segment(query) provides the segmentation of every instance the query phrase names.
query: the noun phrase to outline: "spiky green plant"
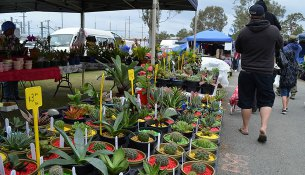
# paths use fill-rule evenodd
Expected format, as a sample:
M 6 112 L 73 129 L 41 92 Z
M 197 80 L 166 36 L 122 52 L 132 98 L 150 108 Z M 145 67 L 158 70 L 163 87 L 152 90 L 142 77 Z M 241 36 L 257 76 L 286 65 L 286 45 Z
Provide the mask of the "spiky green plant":
M 121 172 L 125 172 L 128 169 L 129 165 L 129 164 L 126 158 L 124 150 L 121 148 L 119 148 L 119 149 L 115 151 L 111 159 L 108 155 L 104 155 L 102 154 L 100 155 L 100 159 L 104 162 L 107 168 L 109 175 L 117 175 L 121 173 Z
M 165 170 L 160 170 L 160 166 L 159 164 L 151 165 L 145 161 L 143 163 L 143 169 L 139 169 L 139 174 L 137 175 L 168 175 Z
M 175 109 L 182 105 L 182 102 L 185 101 L 186 101 L 186 97 L 182 91 L 183 90 L 176 88 L 178 87 L 173 87 L 171 91 L 167 92 L 164 92 L 164 95 L 162 101 L 161 101 L 163 105 L 164 106 L 168 108 L 173 108 Z
M 181 141 L 183 137 L 184 136 L 180 133 L 178 132 L 172 132 L 171 134 L 170 132 L 170 137 L 172 141 L 177 143 L 180 142 L 181 142 Z
M 164 155 L 157 155 L 155 156 L 156 160 L 155 159 L 156 164 L 160 164 L 161 167 L 164 166 L 168 165 L 169 161 L 168 156 Z
M 49 175 L 63 175 L 64 173 L 63 168 L 62 167 L 58 165 L 56 165 L 52 166 L 49 170 Z
M 22 128 L 25 124 L 25 122 L 20 120 L 20 118 L 18 117 L 14 117 L 12 121 L 11 120 L 9 121 L 11 128 L 12 126 L 13 131 L 18 131 L 22 129 Z
M 8 137 L 3 137 L 3 143 L 1 145 L 3 148 L 12 151 L 23 151 L 30 147 L 30 143 L 34 142 L 33 141 L 33 137 L 29 136 L 25 133 L 19 132 L 14 132 Z
M 191 132 L 193 130 L 193 126 L 192 125 L 187 123 L 188 122 L 182 121 L 178 121 L 178 122 L 172 125 L 172 129 L 175 131 L 177 131 L 181 133 Z
M 198 139 L 194 141 L 195 145 L 202 148 L 213 148 L 214 146 L 214 144 L 210 141 L 206 139 Z
M 192 171 L 195 171 L 197 173 L 204 173 L 206 169 L 206 165 L 202 162 L 195 162 L 197 163 L 193 163 L 192 166 Z
M 94 145 L 92 149 L 95 151 L 102 150 L 106 149 L 106 145 L 103 143 L 97 142 L 95 143 L 94 144 Z
M 186 111 L 182 113 L 178 118 L 179 121 L 183 121 L 189 124 L 195 122 L 196 121 L 193 113 L 189 111 Z
M 127 148 L 125 149 L 124 150 L 125 154 L 127 158 L 133 160 L 137 158 L 138 154 L 138 152 L 134 149 Z
M 199 160 L 205 160 L 205 161 L 209 160 L 209 152 L 208 152 L 203 149 L 198 149 L 195 153 L 195 158 Z
M 178 148 L 177 144 L 173 143 L 169 143 L 165 145 L 164 148 L 164 152 L 167 154 L 171 155 L 175 155 L 178 149 Z
M 147 133 L 143 132 L 139 132 L 137 138 L 138 136 L 138 140 L 142 142 L 148 142 L 149 140 L 150 135 Z
M 21 171 L 24 170 L 24 169 L 29 163 L 24 162 L 26 161 L 21 161 L 17 155 L 15 154 L 9 154 L 8 157 L 8 159 L 10 163 L 10 169 L 13 169 L 17 171 Z

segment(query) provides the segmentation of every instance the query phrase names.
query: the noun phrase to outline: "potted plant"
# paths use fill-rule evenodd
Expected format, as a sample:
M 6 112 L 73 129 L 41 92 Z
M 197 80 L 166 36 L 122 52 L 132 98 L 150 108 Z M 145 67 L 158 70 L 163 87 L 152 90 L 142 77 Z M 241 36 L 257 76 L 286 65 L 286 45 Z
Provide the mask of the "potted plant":
M 161 131 L 154 127 L 140 127 L 138 132 L 142 132 L 149 133 L 149 134 L 154 136 L 157 137 L 160 132 L 160 135 L 162 135 L 162 131 Z
M 43 113 L 40 117 L 39 115 L 38 122 L 38 126 L 44 126 L 48 124 L 49 124 L 50 120 L 50 116 L 49 115 L 44 113 L 44 115 Z M 25 111 L 19 110 L 25 120 L 32 126 L 34 126 L 34 119 L 32 115 L 27 111 L 26 112 L 28 113 L 23 112 Z
M 203 161 L 208 164 L 210 165 L 214 165 L 216 161 L 217 158 L 216 155 L 201 148 L 197 149 L 192 149 L 190 153 L 190 151 L 186 152 L 186 156 L 188 160 L 195 161 Z
M 13 120 L 10 120 L 9 123 L 11 127 L 12 131 L 24 131 L 25 129 L 25 122 L 21 121 L 19 117 L 14 117 Z
M 179 161 L 181 159 L 182 155 L 184 152 L 184 148 L 180 146 L 179 146 L 175 143 L 163 143 L 161 144 L 160 145 L 160 149 L 159 149 L 156 147 L 155 149 L 158 154 L 165 154 L 169 155 L 173 157 L 177 160 Z
M 188 92 L 197 92 L 199 89 L 199 83 L 201 78 L 200 75 L 196 74 L 197 75 L 192 75 L 185 80 L 185 85 L 188 85 L 186 86 L 185 86 L 185 90 Z
M 73 126 L 72 124 L 72 129 L 68 132 L 73 136 L 76 130 L 76 129 L 80 128 L 83 134 L 85 134 L 85 129 L 87 129 L 87 135 L 88 139 L 93 138 L 97 133 L 97 131 L 93 129 L 89 126 L 84 123 L 81 123 L 77 121 L 78 122 L 74 122 Z
M 165 170 L 161 170 L 160 168 L 160 164 L 156 164 L 150 165 L 148 162 L 144 161 L 143 162 L 143 169 L 138 169 L 138 174 L 135 175 L 168 175 L 168 174 Z
M 106 142 L 96 141 L 92 141 L 88 148 L 88 152 L 93 153 L 99 150 L 107 150 L 112 152 L 116 149 L 115 148 L 112 144 Z
M 67 123 L 72 124 L 77 121 L 81 122 L 85 122 L 85 119 L 84 115 L 88 112 L 85 109 L 73 106 L 72 107 L 71 105 L 67 111 L 64 111 L 64 116 L 63 121 Z
M 215 173 L 215 171 L 213 167 L 201 161 L 191 161 L 189 162 L 185 162 L 181 167 L 181 171 L 183 175 L 202 175 L 200 174 L 209 175 L 214 175 Z
M 108 172 L 107 174 L 112 175 L 119 175 L 122 171 L 124 175 L 127 175 L 129 172 L 129 163 L 125 157 L 125 153 L 123 149 L 121 148 L 120 148 L 114 152 L 112 158 L 111 158 L 107 155 L 100 155 L 100 159 L 103 161 L 107 168 Z
M 113 153 L 105 150 L 99 150 L 92 154 L 88 156 L 87 153 L 88 148 L 91 143 L 90 139 L 86 145 L 84 141 L 84 136 L 81 130 L 82 129 L 76 129 L 76 131 L 74 135 L 74 144 L 72 141 L 63 130 L 60 129 L 55 126 L 55 128 L 63 137 L 68 146 L 72 149 L 73 156 L 71 156 L 64 152 L 58 149 L 51 150 L 50 152 L 58 155 L 62 158 L 45 161 L 40 167 L 41 168 L 45 168 L 50 166 L 59 164 L 63 165 L 67 165 L 67 167 L 72 168 L 72 166 L 74 166 L 77 174 L 88 174 L 94 172 L 99 171 L 105 175 L 108 175 L 108 172 L 106 166 L 102 160 L 95 158 L 100 155 L 106 155 L 111 154 Z
M 146 158 L 146 157 L 145 153 L 139 150 L 130 148 L 123 148 L 123 149 L 125 153 L 126 158 L 129 163 L 130 166 L 138 166 L 142 164 L 143 160 L 147 159 Z
M 72 129 L 71 125 L 65 124 L 66 123 L 62 120 L 57 120 L 54 122 L 54 126 L 56 126 L 60 129 L 66 132 L 70 131 Z M 58 133 L 55 129 L 54 127 L 54 130 L 52 132 Z M 49 130 L 51 131 L 49 126 L 48 129 Z
M 148 62 L 150 60 L 146 58 L 146 54 L 150 52 L 150 48 L 149 48 L 145 46 L 144 47 L 138 46 L 139 47 L 135 47 L 131 50 L 133 51 L 133 56 L 138 59 L 140 64 L 144 64 Z
M 220 129 L 221 123 L 221 121 L 220 120 L 216 120 L 217 113 L 212 112 L 208 112 L 205 117 L 201 119 L 202 126 L 203 128 L 207 128 L 209 132 L 210 131 L 214 133 L 218 133 Z
M 174 132 L 166 134 L 163 136 L 164 141 L 169 143 L 172 142 L 173 142 L 179 145 L 180 146 L 184 147 L 188 146 L 189 142 L 189 139 L 181 134 L 182 133 L 177 132 Z
M 156 137 L 145 132 L 134 132 L 136 133 L 132 133 L 128 136 L 129 140 L 129 147 L 141 150 L 145 152 L 146 154 L 148 151 L 148 144 L 151 144 L 151 149 L 150 151 L 152 152 L 156 142 Z
M 176 109 L 180 106 L 181 106 L 183 101 L 186 101 L 186 96 L 184 95 L 183 94 L 182 90 L 177 88 L 178 87 L 172 87 L 170 91 L 166 91 L 166 93 L 164 93 L 162 100 L 162 105 L 168 108 L 172 108 Z
M 12 170 L 15 170 L 17 174 L 32 175 L 36 174 L 37 170 L 37 166 L 35 161 L 23 159 L 19 159 L 17 155 L 15 154 L 9 154 L 8 157 L 8 163 L 7 161 L 4 165 L 4 170 L 6 175 L 10 174 Z
M 202 148 L 208 151 L 215 153 L 218 148 L 216 144 L 206 139 L 200 138 L 201 139 L 196 139 L 192 141 L 192 147 L 197 148 Z
M 164 170 L 169 173 L 171 173 L 174 171 L 172 170 L 177 170 L 178 166 L 179 166 L 179 162 L 174 158 L 168 155 L 158 154 L 157 154 L 149 157 L 148 162 L 151 166 L 160 164 L 160 170 Z
M 201 138 L 207 139 L 217 144 L 219 139 L 219 135 L 216 133 L 214 133 L 210 132 L 208 128 L 205 128 L 200 131 L 196 133 L 196 137 Z
M 194 129 L 193 125 L 188 123 L 184 121 L 180 121 L 176 122 L 176 123 L 172 125 L 172 130 L 182 133 L 183 135 L 189 138 L 191 138 L 193 133 L 193 129 Z
M 43 157 L 44 160 L 48 160 L 55 159 L 59 157 L 59 155 L 52 153 L 48 152 L 54 148 L 50 145 L 48 140 L 40 140 L 39 145 L 40 143 L 40 153 Z M 28 159 L 32 159 L 32 156 L 30 150 L 26 155 Z
M 200 87 L 201 89 L 201 94 L 207 94 L 212 95 L 214 91 L 215 88 L 214 83 L 213 75 L 207 75 L 204 79 Z
M 30 143 L 32 143 L 34 139 L 32 138 L 34 137 L 29 136 L 25 133 L 21 132 L 17 131 L 19 132 L 14 132 L 9 135 L 11 136 L 6 137 L 2 137 L 3 141 L 1 144 L 1 147 L 2 151 L 7 152 L 14 152 L 14 154 L 17 154 L 21 156 L 25 155 L 25 154 L 30 146 Z

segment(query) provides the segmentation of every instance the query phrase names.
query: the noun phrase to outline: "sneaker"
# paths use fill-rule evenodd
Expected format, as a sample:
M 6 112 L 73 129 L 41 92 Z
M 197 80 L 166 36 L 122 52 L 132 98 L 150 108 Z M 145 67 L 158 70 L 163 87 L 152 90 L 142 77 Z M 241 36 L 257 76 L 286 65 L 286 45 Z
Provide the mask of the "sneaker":
M 286 115 L 287 111 L 288 110 L 283 109 L 281 113 L 281 114 Z

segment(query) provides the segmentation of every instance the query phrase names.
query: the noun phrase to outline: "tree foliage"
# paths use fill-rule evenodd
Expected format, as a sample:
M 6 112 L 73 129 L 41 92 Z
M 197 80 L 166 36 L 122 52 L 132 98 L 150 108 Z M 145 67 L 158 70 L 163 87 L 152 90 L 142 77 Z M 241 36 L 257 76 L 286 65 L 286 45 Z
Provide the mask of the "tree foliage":
M 235 0 L 234 3 L 235 4 L 234 7 L 235 14 L 234 16 L 235 18 L 233 22 L 233 38 L 235 38 L 238 34 L 241 29 L 249 22 L 249 16 L 248 9 L 258 0 Z M 268 11 L 272 13 L 279 19 L 283 18 L 286 11 L 285 7 L 280 5 L 278 2 L 268 0 L 264 0 L 264 1 L 266 4 Z
M 172 34 L 169 34 L 165 31 L 163 31 L 157 34 L 156 35 L 157 40 L 161 40 L 170 39 L 171 35 Z
M 176 37 L 179 37 L 179 39 L 182 39 L 193 34 L 193 32 L 192 31 L 188 31 L 188 30 L 184 28 L 180 30 L 179 30 L 176 35 Z
M 227 23 L 227 17 L 225 13 L 224 14 L 224 10 L 222 7 L 214 6 L 209 6 L 204 9 L 205 10 L 200 10 L 198 14 L 197 29 L 197 31 L 201 31 L 211 29 L 222 31 L 224 27 Z M 190 26 L 193 30 L 194 32 L 195 26 L 195 17 L 194 17 Z
M 287 36 L 291 34 L 296 35 L 297 35 L 303 32 L 304 30 L 302 26 L 301 24 L 300 26 L 300 22 L 305 21 L 303 14 L 299 13 L 292 13 L 291 15 L 290 13 L 282 23 L 282 33 L 286 39 L 287 37 Z

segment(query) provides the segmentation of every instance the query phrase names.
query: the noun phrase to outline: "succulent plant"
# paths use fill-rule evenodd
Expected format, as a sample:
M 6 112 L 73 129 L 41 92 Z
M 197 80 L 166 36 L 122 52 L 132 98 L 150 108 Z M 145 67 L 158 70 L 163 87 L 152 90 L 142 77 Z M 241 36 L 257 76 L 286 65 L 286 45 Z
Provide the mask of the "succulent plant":
M 173 124 L 172 128 L 175 132 L 176 131 L 183 133 L 190 131 L 194 130 L 193 129 L 193 126 L 192 125 L 187 123 L 188 122 L 182 121 L 178 121 L 177 123 Z
M 178 117 L 179 122 L 180 121 L 183 121 L 187 123 L 193 123 L 194 122 L 194 118 L 195 118 L 193 113 L 189 112 L 183 112 L 183 114 Z
M 168 165 L 169 162 L 168 157 L 169 156 L 163 155 L 158 155 L 154 156 L 156 157 L 156 161 L 155 161 L 157 165 L 158 163 L 161 167 L 164 166 Z
M 78 122 L 74 122 L 74 124 L 72 126 L 72 133 L 74 133 L 77 128 L 80 128 L 83 133 L 84 135 L 85 133 L 85 129 L 87 128 L 88 135 L 90 135 L 91 131 L 92 133 L 92 128 L 84 123 L 81 122 L 81 123 L 77 121 Z
M 54 125 L 58 127 L 59 129 L 64 130 L 64 125 L 65 125 L 64 121 L 60 120 L 56 120 L 58 121 L 55 121 Z
M 19 157 L 15 154 L 9 154 L 8 157 L 8 159 L 10 163 L 10 168 L 15 170 L 18 171 L 23 171 L 25 168 L 29 163 L 26 162 L 19 159 Z
M 206 165 L 202 162 L 197 162 L 193 164 L 192 163 L 192 168 L 191 169 L 197 173 L 204 173 L 206 169 Z
M 138 135 L 138 140 L 142 142 L 148 142 L 149 140 L 150 135 L 149 134 L 144 132 L 140 132 Z
M 127 148 L 125 149 L 124 150 L 125 154 L 127 158 L 133 160 L 137 158 L 138 154 L 138 152 L 134 149 Z
M 187 174 L 190 175 L 196 175 L 198 174 L 194 171 L 191 171 Z
M 11 133 L 11 134 L 8 138 L 4 137 L 2 137 L 3 141 L 3 143 L 1 143 L 1 146 L 11 151 L 23 151 L 28 148 L 29 148 L 31 142 L 32 144 L 33 140 L 33 137 L 29 136 L 25 133 L 19 132 L 13 132 L 15 133 Z
M 170 135 L 172 141 L 176 142 L 177 143 L 181 141 L 183 137 L 183 135 L 181 133 L 177 132 L 172 132 Z
M 168 145 L 167 143 L 164 147 L 164 152 L 167 154 L 171 155 L 175 155 L 176 151 L 177 151 L 178 147 L 175 143 L 169 143 Z
M 195 158 L 199 160 L 209 160 L 209 152 L 208 152 L 203 149 L 198 149 L 195 154 Z
M 63 169 L 62 167 L 58 165 L 56 165 L 52 166 L 49 170 L 49 175 L 63 175 L 64 174 Z
M 213 146 L 211 141 L 210 141 L 206 139 L 199 139 L 195 141 L 196 145 L 203 148 L 211 148 Z
M 95 151 L 102 150 L 106 149 L 106 148 L 105 144 L 97 142 L 98 143 L 94 143 L 94 145 L 92 149 Z

